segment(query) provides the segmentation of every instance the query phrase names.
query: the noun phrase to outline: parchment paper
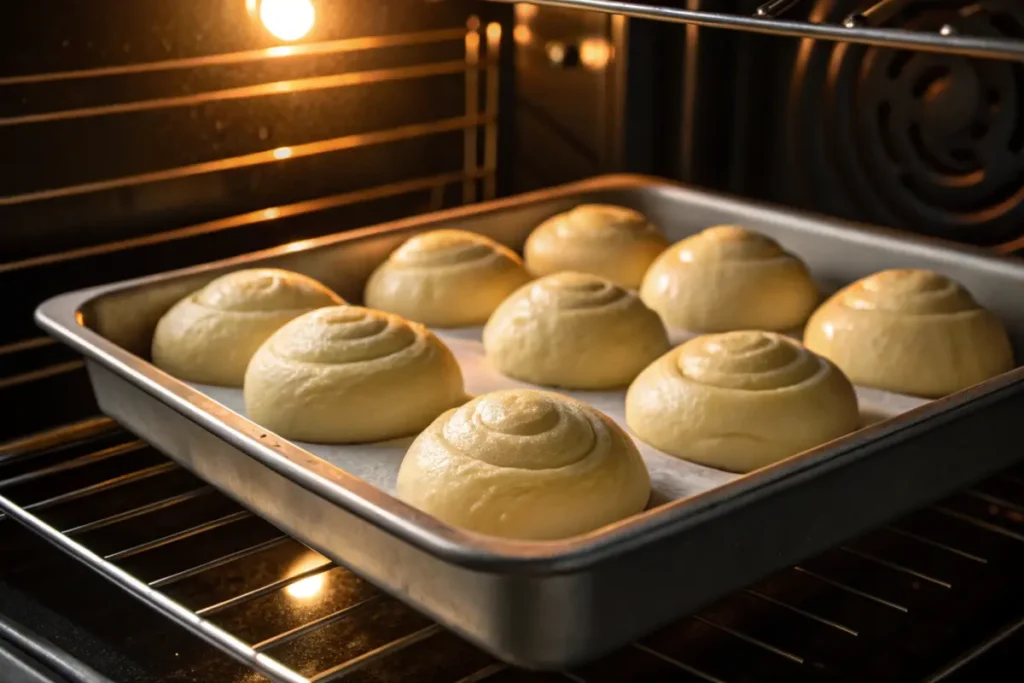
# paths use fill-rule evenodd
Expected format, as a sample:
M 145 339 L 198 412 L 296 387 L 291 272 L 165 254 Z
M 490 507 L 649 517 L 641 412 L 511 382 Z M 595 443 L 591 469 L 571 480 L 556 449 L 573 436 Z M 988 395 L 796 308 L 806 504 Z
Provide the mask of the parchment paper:
M 295 442 L 300 447 L 389 493 L 394 493 L 398 470 L 405 452 L 414 437 L 385 442 L 355 445 L 330 445 Z M 633 438 L 649 470 L 652 481 L 652 506 L 693 495 L 716 487 L 741 476 L 688 462 L 663 453 Z M 503 389 L 522 387 L 548 389 L 510 379 L 497 372 L 487 363 L 481 339 L 482 328 L 433 331 L 451 349 L 462 369 L 468 393 L 475 395 Z M 928 402 L 922 399 L 857 387 L 857 393 L 863 419 L 867 425 L 896 415 Z M 628 431 L 625 421 L 625 389 L 613 391 L 557 391 L 586 402 L 603 412 Z M 194 388 L 240 415 L 245 415 L 242 390 L 193 384 Z M 677 331 L 669 335 L 676 345 L 693 335 Z

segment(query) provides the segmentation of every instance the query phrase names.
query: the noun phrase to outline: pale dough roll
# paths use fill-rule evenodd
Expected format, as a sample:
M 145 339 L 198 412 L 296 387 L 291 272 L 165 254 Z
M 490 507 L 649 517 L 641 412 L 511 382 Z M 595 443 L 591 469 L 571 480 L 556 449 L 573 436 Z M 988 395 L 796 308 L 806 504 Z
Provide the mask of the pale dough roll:
M 424 327 L 388 313 L 352 306 L 323 308 L 297 318 L 278 330 L 255 354 L 245 375 L 244 396 L 247 414 L 252 420 L 286 438 L 317 443 L 350 443 L 380 441 L 412 434 L 427 426 L 436 416 L 466 400 L 461 371 L 449 349 Z
M 562 271 L 574 271 L 594 274 L 609 279 L 621 286 L 633 289 L 638 288 L 647 269 L 657 256 L 668 247 L 668 242 L 659 231 L 643 214 L 627 208 L 609 205 L 586 204 L 550 218 L 537 227 L 527 239 L 524 250 L 526 267 L 531 274 L 538 277 Z
M 381 265 L 372 274 L 365 289 L 365 302 L 370 307 L 391 312 L 427 325 L 446 328 L 482 325 L 502 300 L 530 279 L 519 258 L 513 251 L 482 235 L 459 230 L 444 229 L 417 235 L 403 244 Z
M 980 306 L 960 284 L 940 274 L 926 270 L 904 269 L 883 271 L 851 284 L 834 295 L 813 314 L 805 330 L 805 343 L 809 348 L 833 361 L 857 384 L 923 397 L 941 397 L 1011 370 L 1014 364 L 1010 342 L 1000 321 L 990 312 Z
M 155 365 L 181 380 L 220 386 L 240 387 L 250 358 L 267 338 L 288 321 L 310 310 L 343 303 L 343 299 L 314 279 L 289 271 L 268 268 L 238 270 L 218 278 L 174 305 L 158 322 L 152 343 L 151 355 Z
M 487 358 L 502 374 L 531 383 L 579 389 L 603 389 L 628 385 L 640 371 L 670 347 L 666 332 L 658 316 L 641 302 L 636 294 L 598 276 L 567 272 L 544 277 L 519 289 L 499 306 L 484 328 L 483 341 Z
M 650 478 L 634 442 L 610 418 L 581 402 L 557 394 L 533 390 L 507 390 L 487 394 L 441 416 L 416 438 L 405 456 L 398 475 L 397 492 L 400 499 L 454 526 L 500 537 L 536 540 L 560 539 L 588 532 L 642 511 L 650 495 Z
M 669 328 L 699 332 L 719 332 L 747 329 L 785 331 L 799 327 L 805 322 L 819 300 L 818 292 L 805 265 L 769 237 L 735 226 L 716 226 L 683 240 L 665 251 L 645 274 L 640 296 L 648 306 L 659 313 Z
M 860 421 L 857 401 L 852 385 L 834 365 L 781 334 L 756 331 L 741 331 L 698 337 L 667 353 L 640 374 L 626 393 L 626 423 L 639 438 L 670 455 L 736 473 L 751 471 L 857 430 Z

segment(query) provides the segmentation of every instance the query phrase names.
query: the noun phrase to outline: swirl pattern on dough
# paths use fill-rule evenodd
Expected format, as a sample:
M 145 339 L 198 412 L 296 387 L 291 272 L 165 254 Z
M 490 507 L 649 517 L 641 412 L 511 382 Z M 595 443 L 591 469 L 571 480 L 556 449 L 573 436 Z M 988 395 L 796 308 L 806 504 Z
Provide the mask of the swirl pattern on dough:
M 678 354 L 679 370 L 683 377 L 705 385 L 727 389 L 758 391 L 783 389 L 801 384 L 826 369 L 819 359 L 805 349 L 776 335 L 751 333 L 700 336 L 687 345 L 686 351 Z
M 433 267 L 474 263 L 482 260 L 498 258 L 505 249 L 484 236 L 462 231 L 442 229 L 416 236 L 403 243 L 393 254 L 391 258 L 398 264 L 408 267 Z
M 286 438 L 317 443 L 347 443 L 379 441 L 416 433 L 441 413 L 466 400 L 461 371 L 449 349 L 424 327 L 383 312 L 352 306 L 323 308 L 297 318 L 277 331 L 255 354 L 245 375 L 244 396 L 248 417 Z
M 604 277 L 623 287 L 634 289 L 639 287 L 645 272 L 655 258 L 669 246 L 657 227 L 641 213 L 624 207 L 596 204 L 585 204 L 546 220 L 531 233 L 524 248 L 526 266 L 531 274 L 538 277 L 564 271 L 584 272 Z
M 428 325 L 440 327 L 463 327 L 483 324 L 499 303 L 513 291 L 529 280 L 521 260 L 513 251 L 482 235 L 459 230 L 444 229 L 425 233 L 411 238 L 394 251 L 386 261 L 373 272 L 366 286 L 365 297 L 368 306 L 391 312 Z
M 454 526 L 506 538 L 538 540 L 559 539 L 585 533 L 642 511 L 651 493 L 648 471 L 631 439 L 608 417 L 575 399 L 537 390 L 509 390 L 486 394 L 437 418 L 411 445 L 398 472 L 397 493 L 402 500 Z
M 849 433 L 859 426 L 858 404 L 852 385 L 834 365 L 783 335 L 757 331 L 740 331 L 698 337 L 667 353 L 640 374 L 626 393 L 626 419 L 631 430 L 642 440 L 671 455 L 728 471 L 748 472 Z
M 992 313 L 981 307 L 964 287 L 952 279 L 931 271 L 916 269 L 899 269 L 880 272 L 858 281 L 839 291 L 813 314 L 805 330 L 805 342 L 809 348 L 833 361 L 857 384 L 923 397 L 941 397 L 1013 369 L 1012 347 L 1002 324 Z
M 261 344 L 286 322 L 310 310 L 343 303 L 342 299 L 316 280 L 300 274 L 278 269 L 261 268 L 241 270 L 222 276 L 175 304 L 158 322 L 152 344 L 152 357 L 155 365 L 181 379 L 205 384 L 240 387 L 249 361 Z
M 932 271 L 916 269 L 895 269 L 880 272 L 854 283 L 837 294 L 836 298 L 847 308 L 866 311 L 883 311 L 908 315 L 948 314 L 974 310 L 980 308 L 967 291 L 959 283 Z
M 664 252 L 647 271 L 640 290 L 643 301 L 660 315 L 670 328 L 695 332 L 719 332 L 747 329 L 782 331 L 794 329 L 803 324 L 819 300 L 818 292 L 805 265 L 769 237 L 737 226 L 716 226 L 681 241 Z
M 580 273 L 564 272 L 542 278 L 518 290 L 499 306 L 484 328 L 483 343 L 489 362 L 507 376 L 536 384 L 581 389 L 599 389 L 627 386 L 645 366 L 669 349 L 667 334 L 658 316 L 647 308 L 634 293 L 598 276 Z

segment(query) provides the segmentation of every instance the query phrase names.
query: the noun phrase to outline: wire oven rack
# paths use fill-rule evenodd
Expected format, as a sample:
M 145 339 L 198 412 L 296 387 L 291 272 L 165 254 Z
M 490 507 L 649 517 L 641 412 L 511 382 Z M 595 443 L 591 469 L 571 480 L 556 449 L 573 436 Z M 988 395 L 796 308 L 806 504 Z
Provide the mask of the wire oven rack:
M 528 4 L 602 12 L 636 18 L 704 27 L 738 30 L 765 34 L 842 42 L 1007 60 L 1024 60 L 1024 39 L 959 35 L 952 24 L 944 24 L 934 33 L 882 27 L 884 22 L 913 0 L 876 0 L 864 3 L 864 9 L 850 14 L 842 24 L 833 24 L 786 20 L 782 16 L 805 0 L 766 0 L 752 16 L 672 7 L 658 4 L 629 2 L 617 0 L 536 0 Z M 496 0 L 503 3 L 511 0 Z
M 487 681 L 491 683 L 563 681 L 674 680 L 686 682 L 953 681 L 983 653 L 1003 642 L 1024 642 L 1024 589 L 1018 579 L 1024 567 L 1024 471 L 1008 472 L 862 538 L 771 577 L 658 632 L 596 664 L 560 674 L 531 673 L 508 668 L 233 503 L 106 419 L 97 419 L 8 445 L 0 451 L 0 545 L 18 552 L 9 539 L 13 519 L 153 608 L 272 680 L 293 683 L 376 680 Z M 18 561 L 0 568 L 0 577 L 20 572 Z

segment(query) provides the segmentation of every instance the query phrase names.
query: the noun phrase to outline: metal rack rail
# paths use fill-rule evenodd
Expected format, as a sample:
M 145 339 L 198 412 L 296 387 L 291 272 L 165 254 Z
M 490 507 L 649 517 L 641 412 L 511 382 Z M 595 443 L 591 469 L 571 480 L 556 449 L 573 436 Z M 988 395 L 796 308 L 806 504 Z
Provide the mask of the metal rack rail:
M 536 0 L 530 4 L 562 8 L 587 10 L 636 18 L 704 27 L 738 30 L 773 35 L 854 43 L 867 45 L 1016 61 L 1024 60 L 1024 40 L 979 36 L 959 35 L 953 26 L 946 24 L 934 32 L 915 31 L 880 27 L 882 23 L 909 0 L 883 0 L 847 17 L 842 24 L 817 23 L 779 18 L 799 4 L 802 0 L 767 0 L 753 16 L 684 9 L 616 0 Z M 510 2 L 514 0 L 491 0 L 498 2 Z

